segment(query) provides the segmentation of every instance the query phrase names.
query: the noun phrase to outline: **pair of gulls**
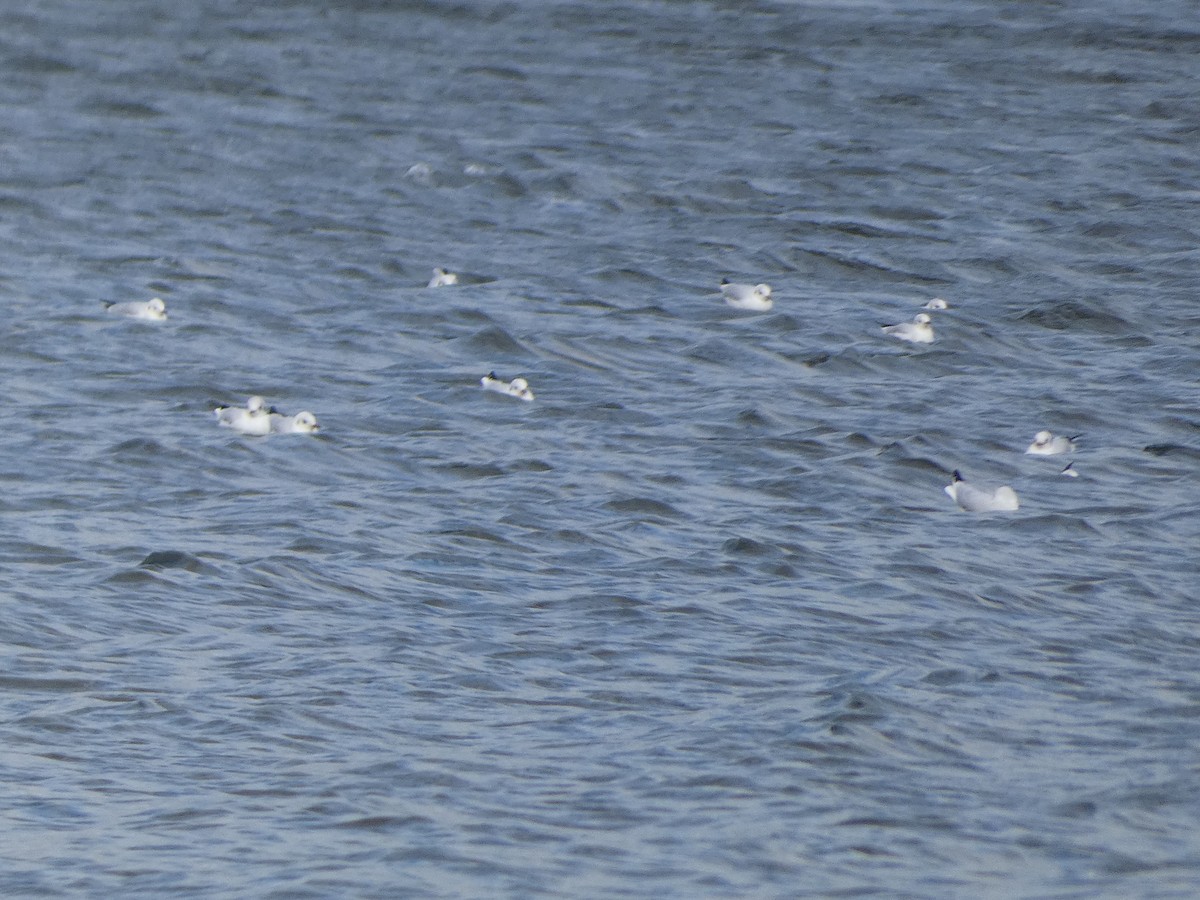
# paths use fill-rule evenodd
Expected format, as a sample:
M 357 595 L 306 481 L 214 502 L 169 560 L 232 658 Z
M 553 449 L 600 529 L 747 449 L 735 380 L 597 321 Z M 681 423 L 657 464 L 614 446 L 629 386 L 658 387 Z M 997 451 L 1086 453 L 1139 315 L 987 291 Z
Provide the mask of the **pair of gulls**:
M 312 412 L 304 411 L 291 416 L 280 413 L 273 407 L 268 407 L 261 396 L 251 396 L 245 407 L 219 406 L 213 411 L 220 426 L 231 428 L 241 434 L 255 436 L 264 436 L 270 434 L 313 433 L 319 431 L 320 426 Z
M 954 470 L 952 483 L 943 489 L 961 509 L 972 512 L 1005 511 L 1015 511 L 1020 507 L 1016 492 L 1009 486 L 1002 486 L 992 489 L 982 488 L 965 481 L 959 471 Z M 1061 455 L 1075 450 L 1075 441 L 1080 435 L 1070 436 L 1055 435 L 1046 429 L 1037 433 L 1034 440 L 1025 451 L 1027 455 L 1046 456 Z M 1069 463 L 1060 473 L 1065 476 L 1078 477 L 1077 473 Z
M 773 309 L 772 288 L 767 284 L 734 283 L 722 278 L 720 289 L 727 305 L 735 309 L 746 311 L 764 312 Z M 926 313 L 918 313 L 912 321 L 882 326 L 884 333 L 899 339 L 915 343 L 932 343 L 934 339 L 931 317 Z M 925 310 L 948 310 L 948 304 L 943 298 L 933 298 L 924 305 Z

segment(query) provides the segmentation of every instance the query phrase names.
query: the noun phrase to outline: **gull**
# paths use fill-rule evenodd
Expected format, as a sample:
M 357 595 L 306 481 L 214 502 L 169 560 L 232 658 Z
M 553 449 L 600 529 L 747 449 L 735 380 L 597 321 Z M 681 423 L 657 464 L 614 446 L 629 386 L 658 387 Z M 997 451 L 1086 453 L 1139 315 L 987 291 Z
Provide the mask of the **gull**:
M 923 308 L 930 310 L 945 310 L 949 308 L 949 305 L 945 299 L 939 298 L 933 298 L 924 304 Z
M 303 411 L 293 416 L 285 415 L 272 411 L 269 418 L 270 432 L 278 434 L 307 433 L 314 433 L 320 430 L 320 426 L 314 414 L 307 411 Z
M 458 275 L 441 267 L 437 267 L 433 269 L 433 274 L 427 286 L 431 288 L 458 284 Z
M 526 379 L 522 377 L 515 378 L 508 382 L 504 381 L 491 372 L 481 379 L 481 384 L 484 389 L 520 399 L 527 402 L 534 401 L 534 396 Z
M 1067 436 L 1056 436 L 1046 429 L 1037 433 L 1034 439 L 1025 452 L 1030 455 L 1043 455 L 1047 456 L 1064 454 L 1075 450 L 1075 440 L 1081 435 Z
M 161 298 L 155 297 L 147 301 L 134 301 L 117 303 L 105 300 L 105 306 L 108 312 L 135 319 L 155 321 L 165 320 L 167 316 L 165 304 Z
M 999 511 L 1016 511 L 1019 506 L 1018 497 L 1011 487 L 1003 486 L 990 490 L 982 489 L 964 481 L 959 471 L 954 470 L 952 483 L 943 489 L 952 498 L 961 509 L 972 512 Z
M 918 313 L 911 322 L 882 326 L 882 330 L 886 333 L 902 340 L 918 343 L 932 343 L 935 339 L 930 316 L 924 313 Z
M 728 305 L 736 309 L 752 311 L 768 311 L 773 308 L 772 291 L 770 286 L 764 283 L 753 285 L 746 283 L 732 283 L 722 278 L 720 289 Z
M 251 396 L 245 407 L 217 406 L 214 411 L 219 425 L 233 429 L 242 434 L 260 436 L 270 433 L 272 410 L 266 406 L 264 399 L 260 396 Z

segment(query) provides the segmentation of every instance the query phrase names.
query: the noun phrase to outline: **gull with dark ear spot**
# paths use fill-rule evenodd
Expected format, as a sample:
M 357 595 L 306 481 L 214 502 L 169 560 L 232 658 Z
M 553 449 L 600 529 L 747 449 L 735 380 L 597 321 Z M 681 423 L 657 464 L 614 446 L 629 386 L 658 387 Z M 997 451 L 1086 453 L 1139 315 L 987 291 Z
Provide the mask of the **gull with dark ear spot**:
M 433 273 L 431 278 L 427 285 L 430 288 L 443 286 L 458 285 L 458 275 L 441 267 L 437 267 L 433 269 Z
M 746 283 L 732 283 L 722 278 L 720 289 L 726 303 L 732 308 L 749 311 L 769 311 L 773 308 L 772 289 L 768 284 L 762 283 L 754 285 Z
M 531 403 L 535 398 L 527 380 L 522 377 L 517 377 L 507 382 L 497 377 L 493 371 L 481 379 L 481 386 L 486 390 L 507 395 Z
M 270 431 L 274 434 L 292 434 L 315 433 L 320 430 L 320 426 L 314 414 L 307 411 L 303 411 L 292 416 L 279 413 L 273 410 L 270 419 Z
M 933 298 L 924 304 L 923 308 L 929 310 L 945 310 L 949 308 L 948 302 L 942 298 Z
M 1037 433 L 1034 439 L 1025 452 L 1030 455 L 1041 455 L 1046 456 L 1059 455 L 1074 451 L 1076 447 L 1075 442 L 1081 435 L 1068 436 L 1056 436 L 1046 429 Z
M 905 341 L 917 343 L 931 343 L 935 340 L 931 317 L 925 313 L 920 313 L 910 322 L 881 326 L 884 333 Z
M 990 490 L 984 489 L 968 483 L 962 477 L 960 471 L 954 470 L 952 483 L 943 489 L 961 509 L 971 512 L 1014 511 L 1019 508 L 1018 497 L 1011 487 L 1003 486 Z
M 149 321 L 161 321 L 167 318 L 165 303 L 161 298 L 155 297 L 147 301 L 132 301 L 119 303 L 108 301 L 104 302 L 107 312 L 131 318 Z

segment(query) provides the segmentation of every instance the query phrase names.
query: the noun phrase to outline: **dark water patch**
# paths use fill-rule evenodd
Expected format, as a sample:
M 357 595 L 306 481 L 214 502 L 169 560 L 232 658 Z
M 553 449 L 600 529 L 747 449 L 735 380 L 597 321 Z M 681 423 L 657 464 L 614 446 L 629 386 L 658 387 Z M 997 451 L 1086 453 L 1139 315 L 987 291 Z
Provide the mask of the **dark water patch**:
M 471 480 L 501 477 L 507 473 L 505 469 L 495 464 L 488 464 L 456 462 L 436 466 L 433 468 L 456 477 Z
M 1094 305 L 1075 301 L 1065 301 L 1043 305 L 1022 313 L 1019 319 L 1044 328 L 1055 330 L 1067 330 L 1079 328 L 1112 333 L 1120 333 L 1129 329 L 1130 324 L 1120 317 Z
M 681 515 L 680 511 L 669 503 L 646 497 L 636 497 L 610 501 L 603 505 L 606 509 L 628 515 L 666 518 L 676 518 Z
M 181 569 L 191 572 L 198 572 L 206 570 L 208 566 L 199 558 L 183 551 L 167 550 L 165 551 L 154 551 L 148 554 L 139 564 L 139 568 L 154 570 Z
M 501 327 L 492 325 L 477 332 L 467 338 L 458 340 L 465 348 L 489 356 L 509 357 L 526 356 L 532 355 L 527 347 Z
M 0 690 L 16 692 L 32 692 L 65 693 L 88 692 L 95 690 L 97 686 L 95 682 L 83 679 L 56 677 L 33 678 L 4 675 L 0 677 Z
M 131 101 L 114 100 L 105 98 L 94 98 L 79 104 L 81 112 L 122 119 L 153 119 L 164 115 L 161 111 L 149 105 Z
M 1143 449 L 1147 453 L 1158 457 L 1169 456 L 1200 461 L 1200 448 L 1168 443 L 1146 445 Z
M 76 72 L 76 66 L 61 58 L 53 56 L 31 53 L 20 53 L 7 56 L 6 62 L 13 72 L 31 74 L 40 76 L 49 75 L 64 75 Z

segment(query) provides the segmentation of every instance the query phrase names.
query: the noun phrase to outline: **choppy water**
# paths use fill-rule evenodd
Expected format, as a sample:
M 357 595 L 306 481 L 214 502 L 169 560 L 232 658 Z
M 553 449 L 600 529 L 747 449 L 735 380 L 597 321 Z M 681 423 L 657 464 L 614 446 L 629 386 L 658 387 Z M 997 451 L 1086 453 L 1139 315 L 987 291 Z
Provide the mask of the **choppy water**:
M 0 890 L 5 896 L 584 896 L 1193 897 L 1200 887 L 1199 412 L 1196 25 L 1195 3 L 839 3 L 507 2 L 179 4 L 61 0 L 0 13 L 0 293 L 7 333 L 0 366 L 3 473 Z M 214 426 L 211 407 L 253 394 L 322 419 L 320 437 L 242 438 Z M 953 469 L 1021 494 L 1016 514 L 959 513 L 942 491 Z M 908 347 L 880 333 L 934 295 L 948 298 L 932 347 Z M 1074 480 L 1022 451 L 1040 428 L 1081 435 Z M 721 277 L 772 283 L 777 306 L 765 316 L 731 312 L 715 291 Z M 165 297 L 171 319 L 159 326 L 114 320 L 100 301 Z M 491 369 L 532 380 L 534 405 L 482 393 L 477 379 Z M 463 273 L 456 288 L 423 287 L 437 264 Z

